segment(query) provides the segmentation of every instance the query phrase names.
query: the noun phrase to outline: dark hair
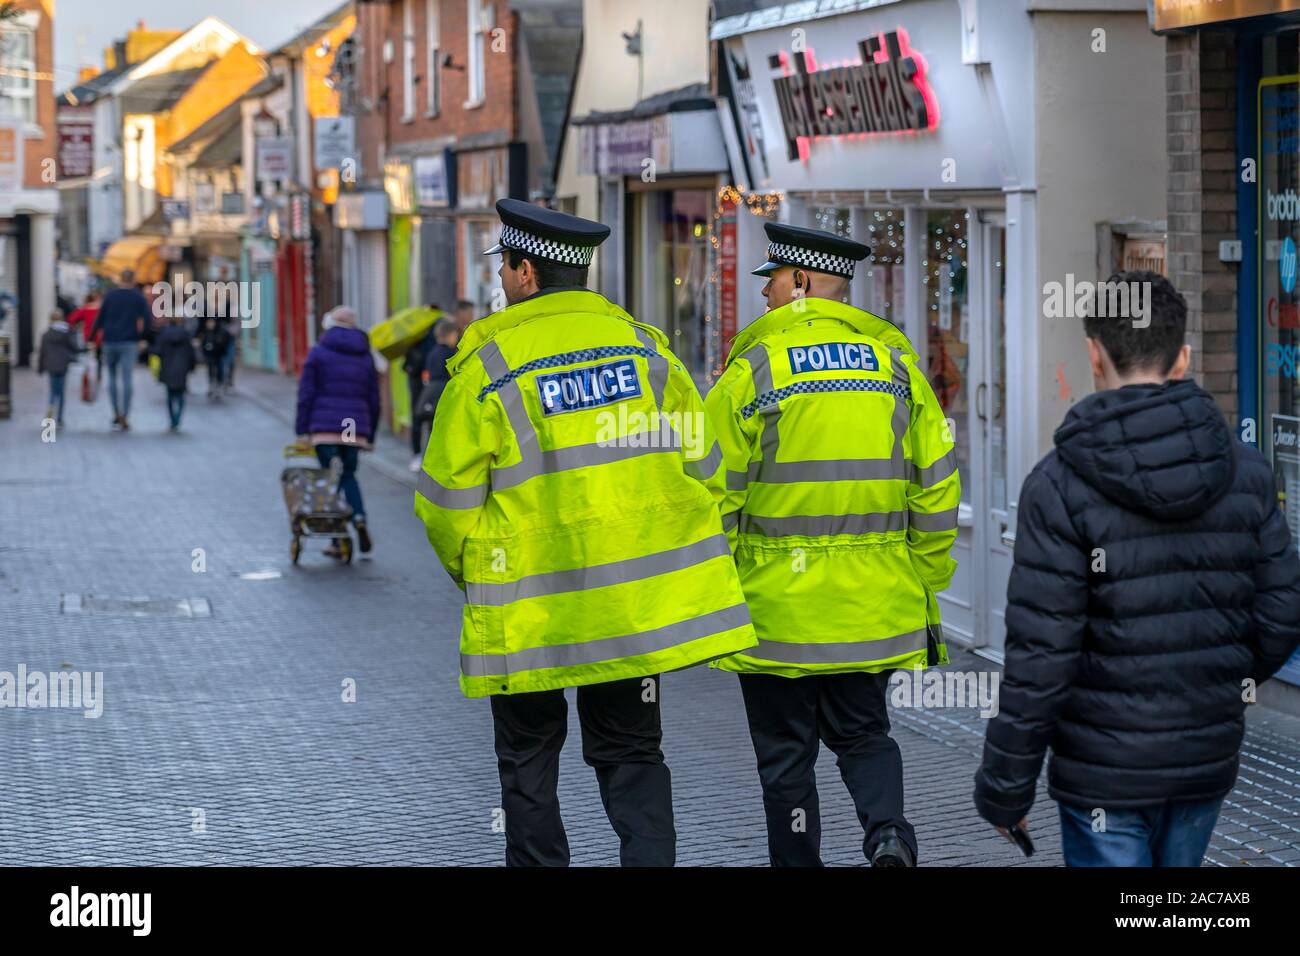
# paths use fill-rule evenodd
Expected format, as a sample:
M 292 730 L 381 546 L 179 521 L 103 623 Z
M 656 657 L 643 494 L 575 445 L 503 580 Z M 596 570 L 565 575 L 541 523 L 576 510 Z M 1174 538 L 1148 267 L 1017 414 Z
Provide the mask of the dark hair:
M 507 261 L 512 269 L 517 269 L 526 258 L 532 263 L 537 277 L 538 289 L 544 289 L 562 287 L 583 286 L 587 285 L 588 267 L 566 265 L 535 259 L 518 250 L 510 249 L 506 251 Z
M 456 309 L 468 309 L 473 310 L 475 307 L 475 303 L 466 299 L 459 299 L 456 304 Z
M 1084 317 L 1085 332 L 1088 338 L 1097 340 L 1105 350 L 1118 373 L 1124 374 L 1134 368 L 1155 369 L 1164 375 L 1172 368 L 1184 343 L 1187 313 L 1186 301 L 1166 277 L 1151 271 L 1116 272 L 1107 281 L 1107 285 L 1122 284 L 1126 287 L 1120 295 L 1109 294 L 1103 285 L 1098 287 L 1090 314 Z M 1136 327 L 1133 320 L 1134 311 L 1128 294 L 1135 284 L 1149 284 L 1150 292 L 1146 304 L 1146 325 Z M 1116 316 L 1114 306 L 1119 303 L 1128 304 L 1127 315 Z

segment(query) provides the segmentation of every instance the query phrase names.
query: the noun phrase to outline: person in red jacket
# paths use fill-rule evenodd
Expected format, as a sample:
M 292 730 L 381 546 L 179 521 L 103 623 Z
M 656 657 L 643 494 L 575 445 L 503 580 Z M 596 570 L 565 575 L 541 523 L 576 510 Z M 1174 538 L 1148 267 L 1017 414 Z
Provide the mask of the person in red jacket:
M 93 289 L 87 296 L 82 306 L 72 312 L 67 321 L 72 330 L 79 333 L 86 349 L 94 348 L 96 359 L 96 382 L 102 377 L 102 356 L 100 350 L 102 339 L 102 330 L 94 333 L 94 342 L 91 341 L 94 323 L 99 311 L 101 294 Z

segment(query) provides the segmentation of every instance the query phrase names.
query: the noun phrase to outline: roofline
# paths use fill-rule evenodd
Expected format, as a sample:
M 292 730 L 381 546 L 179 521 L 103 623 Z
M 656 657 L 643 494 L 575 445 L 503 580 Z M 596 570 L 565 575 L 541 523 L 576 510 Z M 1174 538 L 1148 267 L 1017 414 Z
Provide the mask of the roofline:
M 207 16 L 184 32 L 171 42 L 127 71 L 106 87 L 105 94 L 119 95 L 137 80 L 156 73 L 169 72 L 159 68 L 161 64 L 172 58 L 181 48 L 194 42 L 196 32 L 215 32 L 222 35 L 233 44 L 242 42 L 252 54 L 259 55 L 264 52 L 258 45 L 215 16 Z

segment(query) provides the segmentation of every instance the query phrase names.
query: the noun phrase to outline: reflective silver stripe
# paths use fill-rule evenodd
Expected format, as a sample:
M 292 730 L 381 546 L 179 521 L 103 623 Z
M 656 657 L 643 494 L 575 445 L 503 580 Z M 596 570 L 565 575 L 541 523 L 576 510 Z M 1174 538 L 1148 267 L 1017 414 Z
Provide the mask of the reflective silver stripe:
M 536 431 L 526 409 L 520 384 L 516 378 L 495 392 L 502 403 L 522 457 L 521 464 L 526 465 L 538 454 L 539 445 Z M 480 348 L 478 354 L 489 377 L 495 381 L 509 374 L 510 370 L 495 340 L 490 340 Z M 493 487 L 498 487 L 494 473 L 492 480 Z
M 765 346 L 758 343 L 740 356 L 749 363 L 756 396 L 773 391 L 773 380 L 768 353 Z M 779 402 L 764 407 L 759 413 L 764 417 L 761 441 L 763 462 L 776 462 L 779 445 L 779 422 L 782 413 Z
M 446 487 L 426 472 L 422 471 L 417 483 L 417 493 L 436 506 L 451 510 L 459 510 L 472 509 L 480 506 L 487 500 L 488 490 L 487 484 L 458 489 Z
M 684 467 L 686 473 L 700 481 L 706 480 L 714 474 L 722 463 L 723 457 L 720 445 L 715 441 L 711 451 L 705 458 L 697 460 L 686 460 Z
M 749 481 L 749 474 L 745 472 L 739 472 L 728 470 L 726 473 L 726 487 L 728 491 L 746 491 Z M 752 463 L 751 469 L 755 469 L 758 463 Z
M 946 454 L 929 466 L 922 468 L 916 466 L 914 461 L 912 467 L 912 482 L 923 488 L 929 488 L 950 477 L 957 469 L 956 449 L 950 449 Z
M 897 458 L 885 459 L 857 459 L 751 463 L 747 479 L 766 483 L 817 482 L 871 480 L 907 480 L 906 472 Z
M 774 517 L 748 514 L 743 515 L 740 527 L 741 532 L 761 535 L 766 537 L 842 535 L 859 535 L 873 533 L 886 533 L 904 530 L 907 526 L 908 513 L 904 511 L 853 515 L 795 516 Z
M 888 638 L 830 643 L 797 643 L 778 641 L 760 640 L 758 646 L 739 652 L 745 657 L 796 664 L 863 664 L 890 659 L 902 655 L 926 650 L 928 646 L 926 628 Z
M 608 464 L 654 454 L 677 454 L 679 450 L 674 447 L 638 447 L 593 443 L 585 445 L 535 452 L 532 457 L 513 465 L 493 471 L 491 481 L 493 490 L 502 490 L 516 486 L 534 477 L 586 467 Z
M 566 644 L 537 646 L 502 655 L 461 655 L 461 670 L 467 676 L 505 675 L 544 668 L 570 667 L 609 662 L 658 652 L 750 624 L 750 616 L 746 605 L 742 603 L 721 610 L 651 630 L 629 635 Z
M 473 605 L 502 606 L 518 600 L 577 591 L 584 591 L 642 580 L 691 567 L 722 556 L 730 556 L 730 547 L 725 535 L 718 534 L 689 545 L 660 552 L 589 567 L 530 575 L 513 582 L 497 583 L 467 583 L 468 603 Z
M 657 343 L 647 331 L 634 327 L 635 334 L 638 340 L 643 346 L 656 352 L 656 357 L 647 359 L 651 389 L 656 403 L 656 409 L 662 410 L 664 394 L 669 371 L 667 359 L 658 352 Z
M 906 478 L 904 440 L 910 424 L 911 410 L 906 400 L 896 396 L 894 410 L 891 419 L 891 425 L 894 441 L 892 454 L 899 467 L 898 473 L 900 477 Z M 897 385 L 908 387 L 910 395 L 910 378 L 908 367 L 904 364 L 901 350 L 889 349 L 893 374 L 892 381 Z
M 740 515 L 740 512 L 730 512 L 722 517 L 722 524 L 724 531 L 730 531 L 738 527 Z
M 944 532 L 958 530 L 958 508 L 954 507 L 943 511 L 934 513 L 921 513 L 913 511 L 909 513 L 909 522 L 911 527 L 921 532 Z

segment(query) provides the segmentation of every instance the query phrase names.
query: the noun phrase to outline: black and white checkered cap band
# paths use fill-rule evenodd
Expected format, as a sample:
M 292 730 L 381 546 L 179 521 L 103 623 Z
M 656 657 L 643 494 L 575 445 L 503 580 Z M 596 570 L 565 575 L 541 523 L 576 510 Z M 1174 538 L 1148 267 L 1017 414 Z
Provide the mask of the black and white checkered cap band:
M 499 243 L 503 247 L 516 250 L 543 259 L 573 266 L 590 266 L 595 250 L 595 246 L 579 246 L 545 239 L 503 223 Z
M 817 251 L 802 247 L 780 243 L 770 243 L 767 255 L 769 260 L 800 266 L 816 271 L 852 278 L 856 262 L 850 258 Z

